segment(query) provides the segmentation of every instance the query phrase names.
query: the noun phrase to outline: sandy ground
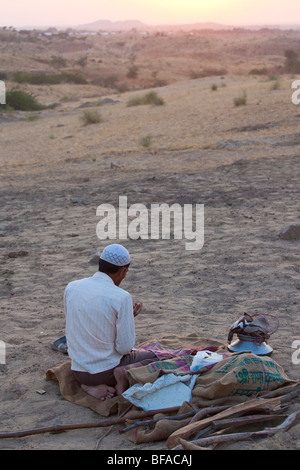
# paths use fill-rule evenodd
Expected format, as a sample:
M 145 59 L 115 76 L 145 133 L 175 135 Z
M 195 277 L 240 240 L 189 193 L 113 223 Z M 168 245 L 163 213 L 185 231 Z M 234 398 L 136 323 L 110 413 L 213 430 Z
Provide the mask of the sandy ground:
M 0 414 L 2 432 L 50 425 L 58 418 L 63 423 L 99 421 L 97 413 L 68 402 L 61 397 L 56 383 L 45 381 L 45 370 L 64 361 L 66 356 L 51 350 L 50 343 L 64 334 L 63 290 L 68 282 L 94 273 L 95 267 L 88 263 L 92 255 L 107 244 L 96 237 L 96 208 L 103 203 L 118 205 L 120 195 L 128 195 L 128 205 L 139 203 L 149 206 L 153 203 L 205 204 L 205 243 L 200 251 L 185 251 L 185 240 L 129 240 L 124 243 L 132 254 L 132 266 L 122 286 L 131 292 L 134 301 L 144 301 L 144 310 L 136 320 L 137 344 L 172 333 L 188 334 L 194 332 L 225 342 L 230 327 L 244 312 L 273 314 L 279 319 L 279 328 L 269 341 L 274 350 L 273 356 L 293 379 L 300 379 L 300 366 L 292 363 L 292 341 L 300 339 L 299 322 L 300 258 L 299 240 L 287 241 L 278 238 L 278 233 L 285 225 L 299 221 L 299 163 L 300 143 L 299 130 L 300 108 L 291 103 L 291 77 L 281 78 L 279 89 L 273 90 L 271 81 L 262 78 L 228 76 L 224 79 L 214 77 L 178 83 L 156 90 L 165 100 L 165 106 L 126 107 L 128 98 L 144 92 L 108 96 L 115 104 L 97 107 L 102 117 L 102 123 L 83 126 L 81 103 L 98 99 L 78 96 L 77 101 L 67 102 L 54 110 L 39 112 L 37 120 L 28 120 L 28 114 L 16 113 L 7 120 L 3 115 L 0 127 L 1 149 L 0 165 L 1 171 L 1 339 L 6 345 L 6 364 L 0 366 L 1 388 Z M 117 426 L 105 437 L 106 429 L 76 430 L 60 434 L 47 434 L 13 440 L 0 440 L 0 449 L 94 449 L 100 437 L 99 449 L 139 449 L 118 432 Z M 234 444 L 225 447 L 235 449 L 300 449 L 300 424 L 296 424 L 288 433 L 255 442 Z M 233 99 L 243 91 L 247 91 L 247 105 L 234 108 Z M 148 148 L 141 147 L 140 138 L 152 135 L 152 145 Z M 165 449 L 165 442 L 146 445 L 142 449 Z M 299 403 L 292 403 L 289 410 L 299 409 Z M 45 389 L 45 395 L 36 394 L 37 389 Z M 219 85 L 216 91 L 210 90 L 213 83 Z

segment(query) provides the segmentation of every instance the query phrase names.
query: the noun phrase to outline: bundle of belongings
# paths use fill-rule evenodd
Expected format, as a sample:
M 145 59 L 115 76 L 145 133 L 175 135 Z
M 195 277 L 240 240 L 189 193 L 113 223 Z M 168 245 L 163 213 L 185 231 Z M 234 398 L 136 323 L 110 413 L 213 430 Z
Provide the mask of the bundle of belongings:
M 269 355 L 274 351 L 267 343 L 267 341 L 273 333 L 269 329 L 269 324 L 266 317 L 266 314 L 259 314 L 251 316 L 245 312 L 243 317 L 242 317 L 232 325 L 229 331 L 228 338 L 229 350 L 235 352 L 241 352 L 246 350 L 250 350 L 258 355 Z M 236 341 L 232 341 L 235 333 L 238 338 Z M 272 317 L 274 316 L 268 315 Z
M 231 352 L 226 344 L 194 334 L 185 336 L 177 335 L 169 335 L 146 344 L 141 344 L 140 348 L 153 350 L 159 360 L 145 366 L 128 369 L 127 373 L 130 386 L 123 394 L 104 401 L 98 400 L 83 391 L 71 372 L 69 361 L 48 370 L 46 374 L 46 380 L 57 380 L 63 397 L 72 402 L 89 408 L 103 416 L 109 416 L 116 413 L 120 415 L 129 404 L 135 412 L 147 410 L 159 410 L 178 406 L 178 413 L 208 407 L 225 405 L 229 406 L 242 403 L 254 397 L 265 398 L 279 397 L 289 392 L 299 385 L 298 381 L 291 380 L 280 365 L 276 361 L 265 355 L 260 356 L 250 351 L 242 352 Z M 161 419 L 154 427 L 140 426 L 127 433 L 128 439 L 136 443 L 142 443 L 167 439 L 177 429 L 185 425 L 187 421 Z M 250 331 L 260 336 L 260 330 L 255 328 Z M 229 335 L 229 339 L 239 329 L 233 329 Z M 252 329 L 254 325 L 244 325 Z
M 256 342 L 260 344 L 265 341 L 269 339 L 271 335 L 268 329 L 268 324 L 265 316 L 261 315 L 256 315 L 257 318 L 246 313 L 232 325 L 229 331 L 228 338 L 228 343 L 231 342 L 235 333 L 238 335 L 245 335 L 254 338 Z

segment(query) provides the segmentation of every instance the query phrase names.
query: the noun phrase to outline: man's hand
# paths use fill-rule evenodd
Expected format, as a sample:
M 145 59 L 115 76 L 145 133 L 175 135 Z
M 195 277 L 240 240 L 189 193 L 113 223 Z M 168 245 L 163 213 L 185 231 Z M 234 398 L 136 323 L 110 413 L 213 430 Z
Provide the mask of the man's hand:
M 142 303 L 142 302 L 138 303 L 134 303 L 133 306 L 133 312 L 135 318 L 140 312 L 141 312 L 143 304 Z

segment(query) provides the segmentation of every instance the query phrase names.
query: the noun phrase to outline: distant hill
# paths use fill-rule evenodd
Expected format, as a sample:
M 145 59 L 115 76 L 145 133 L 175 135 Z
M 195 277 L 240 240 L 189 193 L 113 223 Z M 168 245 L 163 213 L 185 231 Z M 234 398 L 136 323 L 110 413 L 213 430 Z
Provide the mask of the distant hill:
M 109 20 L 100 20 L 87 24 L 79 25 L 73 28 L 77 30 L 94 31 L 128 31 L 133 29 L 142 30 L 146 30 L 152 27 L 150 27 L 137 20 L 133 20 L 119 21 L 114 22 Z
M 196 22 L 198 23 L 185 24 L 167 25 L 163 25 L 153 26 L 152 29 L 162 30 L 183 31 L 204 30 L 229 30 L 235 28 L 234 26 L 226 25 L 210 22 L 202 22 L 204 23 Z
M 247 25 L 249 26 L 241 25 L 242 26 L 225 25 L 212 22 L 199 22 L 188 24 L 180 24 L 170 25 L 166 24 L 158 25 L 148 25 L 138 20 L 113 21 L 109 20 L 100 20 L 86 24 L 78 25 L 71 28 L 80 31 L 129 31 L 133 29 L 140 31 L 172 31 L 177 32 L 182 31 L 184 32 L 200 30 L 212 30 L 217 31 L 239 29 L 258 30 L 263 28 L 267 29 L 294 30 L 300 30 L 300 25 Z
M 79 25 L 73 28 L 77 30 L 94 31 L 129 31 L 133 29 L 141 31 L 183 31 L 200 30 L 198 29 L 207 30 L 216 30 L 233 29 L 233 26 L 227 26 L 211 22 L 201 23 L 188 24 L 168 25 L 160 25 L 152 26 L 145 24 L 138 20 L 134 20 L 118 21 L 114 22 L 110 20 L 100 20 L 87 24 Z

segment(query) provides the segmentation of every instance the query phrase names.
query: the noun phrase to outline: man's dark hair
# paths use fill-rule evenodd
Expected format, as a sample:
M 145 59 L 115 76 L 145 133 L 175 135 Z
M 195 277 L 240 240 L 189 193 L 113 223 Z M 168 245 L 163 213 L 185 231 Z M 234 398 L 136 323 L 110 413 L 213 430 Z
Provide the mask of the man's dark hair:
M 117 266 L 108 262 L 104 260 L 100 259 L 99 262 L 99 271 L 104 273 L 107 274 L 114 274 L 120 269 L 124 267 L 129 267 L 130 263 L 125 266 Z

